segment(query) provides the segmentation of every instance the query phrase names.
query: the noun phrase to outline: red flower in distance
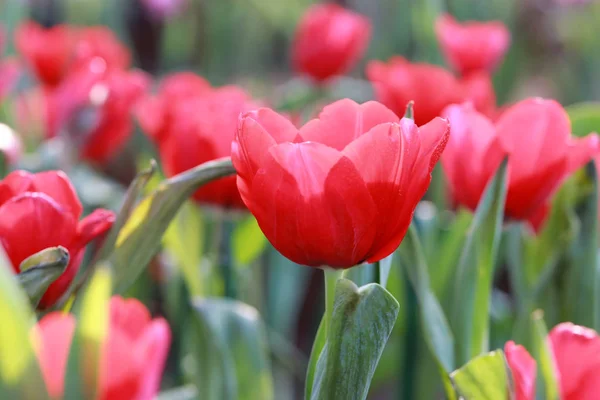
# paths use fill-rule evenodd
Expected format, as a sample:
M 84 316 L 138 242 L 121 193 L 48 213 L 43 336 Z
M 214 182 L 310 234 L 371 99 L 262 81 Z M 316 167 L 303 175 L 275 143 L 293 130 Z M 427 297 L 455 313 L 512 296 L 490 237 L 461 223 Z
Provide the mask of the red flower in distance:
M 505 25 L 498 21 L 484 22 L 469 21 L 462 24 L 457 22 L 450 14 L 443 14 L 436 22 L 436 34 L 443 53 L 449 64 L 460 74 L 465 75 L 473 72 L 484 71 L 491 73 L 504 56 L 510 44 L 510 34 Z
M 98 387 L 98 400 L 144 400 L 153 398 L 158 391 L 162 373 L 166 360 L 171 338 L 170 328 L 163 318 L 152 319 L 144 305 L 135 299 L 123 299 L 115 295 L 110 302 L 110 316 L 107 338 L 103 346 Z M 72 315 L 54 312 L 43 317 L 37 325 L 37 332 L 41 340 L 38 352 L 38 357 L 42 373 L 49 393 L 52 398 L 62 398 L 64 391 L 64 383 L 69 351 L 77 322 Z
M 77 272 L 83 256 L 85 247 L 89 242 L 102 235 L 111 227 L 115 217 L 111 211 L 99 209 L 79 221 L 83 209 L 75 191 L 66 175 L 60 171 L 51 171 L 32 174 L 25 171 L 14 171 L 0 182 L 0 240 L 11 262 L 15 272 L 18 274 L 20 263 L 30 256 L 46 248 L 60 245 L 68 249 L 70 256 L 70 261 L 65 271 L 47 290 L 40 303 L 40 307 L 45 308 L 54 304 L 67 289 Z
M 422 63 L 412 63 L 401 57 L 393 57 L 388 63 L 373 61 L 368 64 L 366 72 L 368 79 L 372 82 L 377 99 L 392 110 L 399 116 L 403 115 L 407 105 L 410 101 L 414 101 L 415 108 L 414 112 L 415 122 L 420 126 L 441 115 L 444 108 L 451 104 L 472 100 L 478 107 L 489 108 L 491 103 L 496 103 L 491 82 L 485 81 L 485 77 L 480 76 L 461 81 L 444 68 L 434 65 Z
M 72 60 L 76 36 L 75 30 L 67 25 L 58 25 L 51 28 L 45 28 L 34 22 L 29 21 L 20 25 L 15 34 L 15 44 L 18 51 L 25 61 L 33 71 L 40 82 L 47 87 L 53 87 L 60 83 L 68 71 Z
M 131 56 L 127 47 L 121 43 L 113 31 L 104 26 L 95 26 L 83 28 L 79 30 L 76 43 L 74 47 L 74 67 L 84 64 L 95 58 L 99 58 L 103 59 L 106 65 L 107 69 L 126 69 L 130 67 L 131 63 Z
M 350 70 L 366 50 L 371 35 L 371 25 L 368 19 L 361 15 L 334 4 L 322 4 L 310 7 L 303 17 L 297 29 L 292 50 L 292 59 L 294 67 L 298 72 L 306 75 L 319 82 L 324 81 L 334 76 L 343 74 Z
M 231 143 L 235 134 L 240 113 L 258 107 L 256 103 L 241 89 L 234 86 L 227 86 L 221 88 L 202 91 L 203 95 L 187 96 L 180 92 L 176 95 L 165 92 L 161 102 L 169 105 L 163 108 L 162 121 L 157 121 L 156 117 L 162 114 L 156 113 L 152 107 L 147 108 L 139 107 L 138 114 L 142 125 L 150 128 L 148 132 L 158 146 L 163 167 L 167 176 L 172 176 L 190 169 L 205 162 L 231 155 Z M 237 189 L 235 177 L 226 177 L 207 184 L 194 193 L 193 198 L 198 202 L 218 205 L 228 208 L 245 208 Z
M 468 105 L 451 105 L 443 114 L 450 120 L 452 135 L 442 159 L 442 164 L 450 185 L 453 196 L 457 202 L 471 209 L 475 209 L 486 185 L 498 166 L 504 154 L 509 156 L 509 179 L 505 210 L 506 218 L 525 220 L 534 216 L 549 200 L 562 183 L 569 175 L 589 161 L 598 153 L 600 144 L 597 135 L 593 134 L 582 139 L 572 138 L 569 118 L 561 105 L 554 101 L 534 98 L 519 102 L 507 109 L 495 124 Z
M 588 400 L 596 399 L 600 390 L 600 338 L 596 332 L 591 329 L 569 323 L 561 323 L 550 332 L 547 338 L 553 353 L 553 360 L 557 373 L 556 379 L 559 384 L 561 399 L 568 400 Z M 522 346 L 518 345 L 511 341 L 505 345 L 505 351 L 508 363 L 513 375 L 516 389 L 516 400 L 535 400 L 536 363 Z
M 81 157 L 86 160 L 102 164 L 106 162 L 123 148 L 133 131 L 131 114 L 137 102 L 141 98 L 149 84 L 149 77 L 140 71 L 126 71 L 118 69 L 108 69 L 102 58 L 94 58 L 71 73 L 58 88 L 47 97 L 48 104 L 47 119 L 49 137 L 55 136 L 60 133 L 67 135 L 70 143 L 75 145 Z
M 368 102 L 360 105 L 346 98 L 325 107 L 317 119 L 311 120 L 298 130 L 284 117 L 265 107 L 241 116 L 237 134 L 232 146 L 232 160 L 238 173 L 237 184 L 245 204 L 254 215 L 265 235 L 277 250 L 296 263 L 311 266 L 327 265 L 336 268 L 348 268 L 366 261 L 375 262 L 391 254 L 400 244 L 409 226 L 415 207 L 428 188 L 431 178 L 431 172 L 445 146 L 449 132 L 447 121 L 437 118 L 420 128 L 409 118 L 400 119 L 389 109 L 377 102 Z

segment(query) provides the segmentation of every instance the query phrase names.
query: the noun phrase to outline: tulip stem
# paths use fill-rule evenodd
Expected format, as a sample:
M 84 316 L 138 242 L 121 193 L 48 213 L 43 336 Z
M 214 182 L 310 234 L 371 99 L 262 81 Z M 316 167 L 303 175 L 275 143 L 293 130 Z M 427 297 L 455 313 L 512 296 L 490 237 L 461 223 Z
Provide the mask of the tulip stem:
M 335 289 L 337 281 L 342 277 L 343 270 L 339 270 L 326 267 L 324 268 L 325 286 L 325 325 L 327 336 L 330 329 L 334 305 L 335 295 Z

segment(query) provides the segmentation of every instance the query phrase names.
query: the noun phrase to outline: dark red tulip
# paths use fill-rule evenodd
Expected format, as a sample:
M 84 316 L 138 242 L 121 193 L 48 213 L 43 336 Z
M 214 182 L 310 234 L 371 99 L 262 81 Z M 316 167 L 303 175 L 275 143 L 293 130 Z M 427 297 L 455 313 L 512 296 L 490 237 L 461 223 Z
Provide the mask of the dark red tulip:
M 240 113 L 258 107 L 256 103 L 241 89 L 234 86 L 228 86 L 216 89 L 207 89 L 199 85 L 198 95 L 186 94 L 169 85 L 154 102 L 154 106 L 148 107 L 141 105 L 138 109 L 138 116 L 142 125 L 158 146 L 163 167 L 168 177 L 190 169 L 205 162 L 231 155 L 231 143 L 235 134 Z M 237 189 L 235 177 L 226 177 L 207 184 L 194 193 L 193 198 L 199 202 L 218 205 L 228 208 L 245 208 Z M 162 116 L 162 120 L 157 120 L 158 115 Z M 162 113 L 155 111 L 162 109 Z
M 560 390 L 560 398 L 564 400 L 589 400 L 596 399 L 600 390 L 600 337 L 594 330 L 573 324 L 569 322 L 557 325 L 549 334 L 547 338 L 553 355 L 552 360 L 557 371 L 555 378 Z M 518 345 L 511 341 L 506 344 L 505 348 L 508 364 L 512 372 L 516 390 L 516 400 L 535 400 L 536 372 L 537 368 L 536 363 L 522 346 Z
M 124 147 L 133 131 L 131 116 L 134 107 L 149 85 L 149 77 L 140 71 L 126 71 L 118 69 L 108 69 L 103 59 L 94 57 L 87 65 L 82 65 L 71 73 L 58 88 L 48 96 L 48 114 L 49 136 L 63 134 L 69 136 L 69 143 L 75 146 L 81 158 L 100 164 L 104 164 Z
M 19 26 L 15 34 L 15 44 L 18 51 L 25 61 L 33 71 L 40 82 L 48 87 L 53 87 L 60 83 L 68 71 L 72 60 L 76 36 L 75 31 L 70 27 L 66 25 L 58 25 L 51 28 L 45 28 L 34 22 L 28 21 Z
M 371 35 L 371 25 L 369 20 L 365 17 L 335 4 L 321 4 L 311 6 L 304 15 L 297 29 L 293 45 L 292 59 L 294 67 L 299 73 L 304 74 L 319 82 L 324 81 L 334 76 L 344 74 L 354 66 L 366 50 Z
M 232 146 L 232 160 L 238 173 L 237 184 L 245 204 L 256 218 L 260 227 L 273 246 L 292 261 L 309 266 L 327 265 L 336 268 L 348 268 L 366 261 L 375 262 L 391 254 L 400 244 L 410 224 L 415 207 L 428 188 L 431 178 L 431 172 L 445 146 L 449 132 L 447 121 L 437 118 L 420 128 L 409 118 L 400 119 L 389 109 L 377 102 L 368 102 L 360 105 L 346 98 L 325 107 L 318 118 L 310 121 L 298 130 L 284 117 L 269 109 L 264 108 L 241 115 L 236 137 Z
M 410 101 L 414 101 L 414 114 L 416 125 L 422 125 L 441 115 L 442 110 L 448 105 L 468 100 L 472 100 L 478 106 L 489 108 L 491 103 L 495 102 L 491 82 L 486 82 L 485 78 L 478 76 L 468 80 L 459 80 L 447 70 L 438 66 L 422 63 L 412 63 L 401 57 L 393 57 L 388 63 L 373 61 L 368 64 L 366 72 L 368 78 L 373 84 L 377 99 L 391 109 L 399 116 L 403 116 L 407 105 Z
M 474 110 L 470 104 L 449 106 L 444 115 L 450 120 L 452 135 L 442 159 L 442 165 L 449 181 L 454 198 L 461 204 L 471 209 L 475 208 L 487 183 L 498 166 L 504 154 L 509 155 L 509 178 L 505 214 L 508 218 L 520 220 L 535 218 L 566 178 L 598 154 L 600 145 L 596 133 L 581 139 L 572 137 L 569 119 L 563 108 L 556 101 L 534 98 L 519 102 L 507 109 L 496 123 Z
M 110 307 L 107 337 L 102 348 L 97 391 L 99 400 L 144 400 L 154 398 L 158 391 L 171 339 L 170 327 L 163 318 L 152 319 L 144 305 L 135 299 L 123 299 L 115 295 L 110 302 Z M 65 377 L 70 348 L 77 322 L 72 315 L 59 312 L 53 312 L 43 317 L 36 326 L 40 339 L 38 350 L 38 359 L 48 392 L 53 399 L 63 398 Z
M 460 24 L 448 13 L 438 18 L 436 22 L 436 33 L 441 49 L 449 64 L 458 72 L 463 75 L 481 71 L 491 73 L 502 59 L 510 44 L 510 33 L 503 23 L 499 21 L 481 22 L 471 21 Z
M 51 306 L 60 298 L 67 289 L 77 272 L 83 256 L 85 247 L 89 242 L 103 234 L 110 228 L 114 220 L 114 214 L 109 210 L 98 209 L 80 221 L 83 209 L 75 191 L 66 175 L 59 171 L 51 171 L 32 174 L 25 171 L 14 171 L 0 182 L 0 240 L 11 262 L 15 272 L 19 272 L 20 263 L 30 256 L 46 248 L 60 245 L 68 249 L 70 256 L 70 261 L 65 271 L 47 290 L 39 304 L 43 308 Z

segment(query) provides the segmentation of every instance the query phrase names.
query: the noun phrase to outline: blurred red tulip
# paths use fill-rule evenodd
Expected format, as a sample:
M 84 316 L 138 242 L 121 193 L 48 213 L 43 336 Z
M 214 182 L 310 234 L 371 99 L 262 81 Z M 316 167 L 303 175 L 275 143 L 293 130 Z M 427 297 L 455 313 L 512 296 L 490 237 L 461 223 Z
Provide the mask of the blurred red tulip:
M 100 58 L 104 60 L 107 69 L 126 69 L 130 67 L 131 63 L 131 55 L 128 49 L 109 28 L 102 26 L 81 28 L 78 33 L 77 40 L 74 49 L 74 59 L 75 67 L 84 64 L 95 58 Z
M 561 323 L 551 330 L 548 336 L 548 341 L 552 350 L 554 363 L 557 371 L 556 379 L 560 387 L 561 400 L 588 400 L 596 399 L 600 390 L 600 337 L 594 330 L 569 323 Z M 535 400 L 536 363 L 522 346 L 516 345 L 512 342 L 508 342 L 505 347 L 508 364 L 512 372 L 517 392 L 516 400 Z
M 443 114 L 450 120 L 452 135 L 442 159 L 442 164 L 450 185 L 453 196 L 461 204 L 471 209 L 475 208 L 486 185 L 504 154 L 509 155 L 509 180 L 505 211 L 506 218 L 521 220 L 533 218 L 548 201 L 567 177 L 592 159 L 600 151 L 600 145 L 597 134 L 592 134 L 582 139 L 572 138 L 569 119 L 563 108 L 556 101 L 534 98 L 519 102 L 507 109 L 495 124 L 486 117 L 475 111 L 471 105 L 451 105 Z
M 407 105 L 410 101 L 414 101 L 414 114 L 416 125 L 422 125 L 441 115 L 442 110 L 448 105 L 469 100 L 473 100 L 477 107 L 484 107 L 486 113 L 491 104 L 496 102 L 492 84 L 480 75 L 470 79 L 461 81 L 455 77 L 447 70 L 438 66 L 422 63 L 412 63 L 401 57 L 393 57 L 387 64 L 380 61 L 373 61 L 368 64 L 366 72 L 368 79 L 372 82 L 377 99 L 391 109 L 399 116 L 403 115 Z
M 54 304 L 68 288 L 79 268 L 87 244 L 104 233 L 112 226 L 114 215 L 111 211 L 99 209 L 79 221 L 83 209 L 75 191 L 66 175 L 60 171 L 51 171 L 32 174 L 25 171 L 14 171 L 0 182 L 0 240 L 11 262 L 15 272 L 18 273 L 21 262 L 30 256 L 46 248 L 60 245 L 68 249 L 70 256 L 70 263 L 65 271 L 47 290 L 40 303 L 40 308 L 46 308 Z
M 167 176 L 172 176 L 190 169 L 205 162 L 231 155 L 231 143 L 234 137 L 240 113 L 257 107 L 258 103 L 254 102 L 243 90 L 234 86 L 228 86 L 216 89 L 205 88 L 198 82 L 197 91 L 186 93 L 175 88 L 174 83 L 165 85 L 159 98 L 154 100 L 154 106 L 138 108 L 138 116 L 142 125 L 158 146 L 163 167 Z M 235 177 L 226 177 L 207 184 L 194 193 L 193 198 L 198 202 L 218 205 L 228 208 L 245 208 L 237 189 Z M 163 117 L 158 121 L 157 116 Z M 155 110 L 162 110 L 161 114 Z
M 463 75 L 482 71 L 492 73 L 505 54 L 510 44 L 510 33 L 504 24 L 499 21 L 481 22 L 471 21 L 460 24 L 450 14 L 443 14 L 436 22 L 436 33 L 441 49 L 449 64 L 458 72 Z
M 497 114 L 496 97 L 491 76 L 486 72 L 475 72 L 461 79 L 460 81 L 465 91 L 465 98 L 469 100 L 474 106 L 476 110 L 490 118 L 492 118 Z
M 108 329 L 108 336 L 103 346 L 98 387 L 98 400 L 151 400 L 157 394 L 171 339 L 170 327 L 163 318 L 152 319 L 144 305 L 135 299 L 123 299 L 115 295 L 110 302 L 110 319 Z M 71 315 L 57 312 L 53 312 L 43 317 L 37 325 L 37 331 L 41 339 L 38 354 L 41 369 L 51 398 L 62 398 L 64 391 L 65 375 L 70 347 L 76 326 L 75 318 Z
M 324 81 L 334 76 L 343 74 L 350 70 L 363 54 L 367 48 L 371 32 L 371 23 L 366 17 L 335 4 L 321 4 L 310 7 L 301 20 L 296 33 L 292 51 L 292 59 L 294 67 L 298 72 L 306 75 L 319 82 Z
M 71 72 L 62 84 L 48 96 L 48 131 L 50 138 L 60 133 L 69 136 L 69 143 L 75 146 L 83 159 L 101 164 L 105 163 L 124 147 L 133 130 L 131 114 L 135 105 L 141 98 L 149 84 L 149 77 L 140 71 L 126 71 L 118 69 L 107 69 L 103 59 L 95 58 Z
M 20 75 L 20 71 L 21 67 L 16 59 L 8 58 L 0 61 L 0 102 L 4 100 L 5 98 L 14 87 Z
M 232 146 L 232 160 L 238 173 L 237 184 L 244 202 L 256 218 L 260 227 L 273 246 L 292 261 L 309 266 L 325 265 L 336 268 L 348 268 L 366 261 L 375 262 L 391 254 L 400 244 L 409 226 L 415 207 L 428 188 L 431 178 L 431 172 L 445 146 L 449 132 L 447 121 L 437 118 L 420 128 L 410 119 L 400 119 L 389 109 L 377 102 L 368 102 L 360 105 L 346 98 L 325 107 L 318 118 L 310 121 L 298 130 L 286 118 L 267 108 L 261 109 L 241 115 L 237 134 Z
M 51 28 L 45 28 L 34 22 L 29 21 L 24 23 L 19 26 L 15 34 L 15 44 L 18 51 L 25 61 L 33 71 L 40 82 L 47 87 L 53 87 L 60 83 L 66 74 L 71 64 L 76 37 L 74 29 L 66 25 L 58 25 Z

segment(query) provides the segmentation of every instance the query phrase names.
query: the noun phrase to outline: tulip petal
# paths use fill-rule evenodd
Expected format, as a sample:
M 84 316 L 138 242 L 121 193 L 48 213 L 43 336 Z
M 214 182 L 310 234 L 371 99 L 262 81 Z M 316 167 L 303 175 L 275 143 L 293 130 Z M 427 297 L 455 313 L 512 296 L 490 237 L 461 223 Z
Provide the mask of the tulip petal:
M 253 182 L 247 204 L 266 236 L 281 253 L 295 262 L 310 266 L 328 265 L 332 267 L 348 268 L 363 261 L 372 243 L 376 228 L 377 209 L 364 182 L 352 162 L 337 151 L 320 143 L 308 142 L 296 144 L 285 143 L 271 148 Z
M 3 179 L 0 182 L 0 205 L 4 204 L 7 201 L 19 194 L 29 191 L 33 191 L 32 186 L 33 174 L 22 170 L 18 170 L 10 173 Z
M 599 153 L 600 147 L 600 141 L 597 134 L 593 133 L 583 138 L 572 139 L 568 148 L 568 162 L 567 173 L 570 174 L 587 164 L 593 157 Z
M 162 318 L 157 318 L 152 321 L 147 328 L 141 341 L 140 346 L 145 357 L 145 367 L 141 379 L 137 396 L 137 400 L 142 400 L 152 398 L 159 390 L 163 371 L 167 358 L 169 347 L 171 340 L 171 332 L 166 320 Z
M 51 398 L 56 399 L 62 398 L 64 390 L 64 383 L 69 351 L 76 325 L 75 319 L 72 315 L 61 312 L 52 312 L 43 317 L 37 325 L 39 336 L 41 340 L 37 352 L 41 370 L 45 381 L 48 392 Z
M 434 118 L 431 121 L 424 125 L 419 127 L 419 136 L 421 143 L 421 148 L 419 156 L 421 161 L 425 161 L 430 174 L 440 158 L 444 150 L 449 139 L 450 131 L 450 126 L 447 120 L 440 118 Z
M 68 247 L 75 236 L 76 228 L 76 221 L 71 214 L 47 194 L 26 192 L 17 196 L 6 202 L 0 208 L 0 237 L 3 245 L 16 271 L 24 259 L 46 248 L 61 245 Z
M 78 223 L 75 241 L 72 247 L 74 250 L 78 250 L 86 246 L 91 241 L 102 235 L 110 229 L 116 218 L 114 212 L 103 209 L 97 209 L 85 217 Z
M 600 370 L 600 338 L 596 332 L 591 329 L 569 323 L 561 323 L 550 332 L 548 337 L 553 350 L 554 355 L 560 376 L 562 398 L 568 399 L 573 398 L 579 399 L 580 397 L 568 397 L 574 394 L 578 393 L 579 388 L 584 382 L 584 377 L 591 372 Z
M 393 112 L 383 105 L 377 102 L 372 101 L 361 104 L 359 104 L 349 99 L 342 99 L 325 107 L 319 115 L 318 119 L 314 119 L 305 124 L 300 130 L 300 134 L 305 141 L 312 141 L 324 144 L 328 146 L 341 151 L 351 142 L 365 133 L 375 126 L 387 122 L 398 122 L 398 118 Z
M 524 347 L 520 345 L 516 345 L 512 340 L 506 343 L 504 350 L 507 362 L 512 373 L 516 394 L 516 400 L 535 400 L 536 371 L 536 361 L 532 358 Z
M 110 324 L 113 329 L 117 329 L 121 331 L 126 335 L 133 340 L 138 339 L 143 333 L 145 329 L 151 320 L 151 316 L 147 308 L 137 299 L 125 299 L 119 296 L 113 296 L 110 301 Z
M 163 139 L 161 135 L 166 116 L 166 105 L 162 98 L 147 96 L 138 101 L 135 107 L 134 113 L 142 130 L 155 141 L 159 141 Z
M 83 209 L 82 205 L 73 186 L 65 173 L 61 171 L 46 171 L 31 175 L 32 183 L 32 191 L 44 193 L 52 197 L 55 201 L 72 214 L 74 219 L 78 220 L 82 213 Z

